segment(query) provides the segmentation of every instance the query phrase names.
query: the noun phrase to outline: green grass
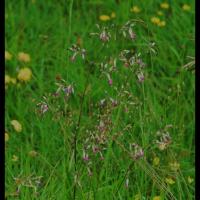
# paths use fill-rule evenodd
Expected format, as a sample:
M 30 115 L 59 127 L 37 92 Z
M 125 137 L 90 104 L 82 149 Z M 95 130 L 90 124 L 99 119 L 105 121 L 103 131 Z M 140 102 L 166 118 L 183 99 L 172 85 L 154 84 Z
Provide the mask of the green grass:
M 97 125 L 97 116 L 88 117 L 88 108 L 91 103 L 95 104 L 100 100 L 107 97 L 118 98 L 114 86 L 119 87 L 128 74 L 125 68 L 119 65 L 119 71 L 113 78 L 113 87 L 108 86 L 107 79 L 98 78 L 98 69 L 89 75 L 89 86 L 84 99 L 82 116 L 77 137 L 77 158 L 76 169 L 80 183 L 76 185 L 76 199 L 135 199 L 135 195 L 139 194 L 146 199 L 152 199 L 157 196 L 167 200 L 169 191 L 178 199 L 194 199 L 194 182 L 188 183 L 188 175 L 195 180 L 194 157 L 194 128 L 195 124 L 194 115 L 195 104 L 194 103 L 195 81 L 194 72 L 181 68 L 191 61 L 186 56 L 194 56 L 194 1 L 168 1 L 170 5 L 170 10 L 163 10 L 164 15 L 159 17 L 167 22 L 165 27 L 159 27 L 151 23 L 151 17 L 156 16 L 161 1 L 155 0 L 136 1 L 135 5 L 130 1 L 121 1 L 117 4 L 114 0 L 104 1 L 90 0 L 86 1 L 76 0 L 38 1 L 13 0 L 6 1 L 5 38 L 5 48 L 14 56 L 10 61 L 6 61 L 5 69 L 6 74 L 17 78 L 18 68 L 29 67 L 33 73 L 32 79 L 28 83 L 9 84 L 6 90 L 5 128 L 10 137 L 5 145 L 6 195 L 9 200 L 18 198 L 23 200 L 36 199 L 52 200 L 73 199 L 74 181 L 74 150 L 73 145 L 74 129 L 66 123 L 66 119 L 52 120 L 52 114 L 47 112 L 43 117 L 38 116 L 35 105 L 42 100 L 42 96 L 56 91 L 55 78 L 59 73 L 69 84 L 73 83 L 75 87 L 74 97 L 70 101 L 70 107 L 73 114 L 73 119 L 77 124 L 81 101 L 79 95 L 82 95 L 89 72 L 85 70 L 84 63 L 79 59 L 75 62 L 70 62 L 67 48 L 77 41 L 77 35 L 82 39 L 83 47 L 87 49 L 90 57 L 100 60 L 106 55 L 116 55 L 120 46 L 131 46 L 131 44 L 121 44 L 119 39 L 115 44 L 112 40 L 110 48 L 104 47 L 102 51 L 98 41 L 89 37 L 89 32 L 96 32 L 95 24 L 111 24 L 111 22 L 121 25 L 131 19 L 142 19 L 146 25 L 147 29 L 139 22 L 135 29 L 137 39 L 133 48 L 144 55 L 144 61 L 147 66 L 146 70 L 147 76 L 143 84 L 138 84 L 134 75 L 129 80 L 130 86 L 129 90 L 141 104 L 134 107 L 130 114 L 123 112 L 122 106 L 116 107 L 111 117 L 113 124 L 109 138 L 118 132 L 124 133 L 117 140 L 127 148 L 130 143 L 136 142 L 144 148 L 144 158 L 135 162 L 128 155 L 116 142 L 109 140 L 109 147 L 104 154 L 104 162 L 94 158 L 92 166 L 93 176 L 89 177 L 88 172 L 82 160 L 82 143 L 88 136 L 86 130 Z M 42 183 L 38 190 L 38 196 L 36 197 L 33 189 L 25 186 L 21 186 L 19 197 L 12 196 L 17 187 L 14 177 L 29 177 L 32 173 L 34 177 L 42 176 Z M 174 126 L 169 130 L 172 142 L 166 150 L 160 151 L 155 144 L 156 132 L 164 128 L 168 123 Z M 152 41 L 156 42 L 157 56 L 143 54 L 147 50 L 144 41 Z M 17 60 L 17 54 L 22 51 L 31 55 L 31 62 L 23 63 Z M 165 185 L 165 178 L 171 176 L 176 183 L 169 185 L 164 190 L 154 179 L 159 179 Z M 117 17 L 107 22 L 98 21 L 101 14 L 110 14 L 115 11 Z M 21 133 L 17 133 L 9 123 L 14 119 L 18 120 L 22 125 L 23 129 Z M 172 172 L 168 164 L 174 161 L 180 163 L 180 170 Z M 141 7 L 141 12 L 137 14 L 131 13 L 130 8 L 134 5 Z M 184 2 L 192 6 L 190 11 L 183 11 L 181 7 Z M 128 190 L 124 187 L 128 168 L 129 185 Z M 153 165 L 154 156 L 161 158 L 158 166 Z M 38 152 L 37 157 L 31 157 L 27 154 L 32 150 Z M 17 162 L 12 161 L 13 154 L 19 158 Z M 127 130 L 122 130 L 129 124 L 133 125 Z M 95 114 L 99 113 L 97 109 L 93 108 Z

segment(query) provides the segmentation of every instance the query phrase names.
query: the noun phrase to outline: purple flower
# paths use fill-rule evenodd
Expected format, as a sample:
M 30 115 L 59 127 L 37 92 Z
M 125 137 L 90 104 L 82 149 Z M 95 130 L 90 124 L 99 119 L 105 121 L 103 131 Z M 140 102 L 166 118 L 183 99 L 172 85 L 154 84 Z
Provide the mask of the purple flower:
M 42 104 L 40 109 L 41 109 L 42 114 L 44 114 L 47 110 L 48 112 L 48 105 L 46 104 Z
M 113 82 L 112 79 L 109 79 L 108 82 L 110 86 L 114 83 Z
M 145 80 L 144 75 L 141 71 L 140 73 L 137 74 L 138 79 L 140 83 L 144 82 L 144 78 Z
M 110 38 L 109 35 L 110 34 L 107 34 L 105 30 L 99 35 L 101 41 L 106 42 L 108 42 Z

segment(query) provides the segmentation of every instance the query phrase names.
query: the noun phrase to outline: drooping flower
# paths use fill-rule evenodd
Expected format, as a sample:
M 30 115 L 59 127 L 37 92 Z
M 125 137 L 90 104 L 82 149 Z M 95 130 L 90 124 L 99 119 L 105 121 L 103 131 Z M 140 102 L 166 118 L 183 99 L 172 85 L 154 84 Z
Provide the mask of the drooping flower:
M 25 63 L 30 62 L 31 59 L 29 54 L 23 52 L 19 52 L 18 55 L 18 60 L 23 62 L 27 62 Z
M 184 4 L 182 7 L 183 10 L 185 11 L 189 11 L 191 8 L 188 4 Z
M 134 6 L 129 10 L 132 12 L 136 13 L 140 13 L 141 11 L 141 10 L 138 6 Z
M 140 73 L 137 74 L 138 80 L 140 83 L 144 82 L 144 78 L 145 80 L 144 75 L 141 71 Z
M 26 82 L 30 80 L 32 76 L 32 72 L 30 68 L 25 67 L 25 68 L 20 69 L 17 77 L 18 79 L 18 80 Z
M 17 120 L 13 120 L 12 119 L 11 124 L 15 130 L 17 132 L 21 132 L 22 130 L 22 126 Z
M 101 21 L 109 21 L 110 20 L 110 16 L 106 15 L 100 15 L 99 18 Z
M 5 51 L 5 60 L 11 60 L 12 58 L 12 54 L 7 51 Z
M 166 2 L 162 3 L 161 2 L 160 7 L 163 9 L 169 9 L 169 4 Z

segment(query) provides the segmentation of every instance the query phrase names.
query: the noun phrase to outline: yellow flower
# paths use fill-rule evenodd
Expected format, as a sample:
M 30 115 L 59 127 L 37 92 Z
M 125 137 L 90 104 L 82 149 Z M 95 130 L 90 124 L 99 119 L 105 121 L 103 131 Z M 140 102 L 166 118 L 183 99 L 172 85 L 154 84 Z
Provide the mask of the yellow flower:
M 110 16 L 106 15 L 102 15 L 98 18 L 102 21 L 109 21 L 110 20 Z
M 25 82 L 30 80 L 32 75 L 32 71 L 28 68 L 22 68 L 21 70 L 20 68 L 17 78 L 21 81 L 25 81 Z
M 9 84 L 11 81 L 11 77 L 9 75 L 5 75 L 5 84 Z
M 17 120 L 13 120 L 12 119 L 11 124 L 15 130 L 17 132 L 21 132 L 22 130 L 22 126 Z
M 30 157 L 36 157 L 37 156 L 37 152 L 33 150 L 28 153 Z
M 159 16 L 163 16 L 163 12 L 162 11 L 158 11 L 157 13 Z
M 132 12 L 137 13 L 141 12 L 141 10 L 138 6 L 134 6 L 129 10 Z
M 169 165 L 171 169 L 171 170 L 176 171 L 180 169 L 180 163 L 179 163 L 175 161 L 176 162 L 170 163 L 169 164 Z
M 166 3 L 162 3 L 161 2 L 160 7 L 164 9 L 169 9 L 169 4 L 165 2 Z
M 153 160 L 153 165 L 155 166 L 159 165 L 160 161 L 159 157 L 155 157 Z
M 13 162 L 17 162 L 19 158 L 15 155 L 13 155 L 12 160 Z
M 171 185 L 175 183 L 175 181 L 171 178 L 167 178 L 165 179 L 166 183 L 167 183 Z
M 160 27 L 164 27 L 166 24 L 166 22 L 164 21 L 160 21 L 157 25 Z
M 9 139 L 9 134 L 7 133 L 5 133 L 5 141 L 6 143 Z
M 11 60 L 12 58 L 12 54 L 11 54 L 7 51 L 5 51 L 5 60 Z
M 151 20 L 152 23 L 155 24 L 159 24 L 160 23 L 160 19 L 157 17 L 152 17 Z
M 191 183 L 195 180 L 189 176 L 188 176 L 187 180 L 190 185 Z
M 30 55 L 26 53 L 22 52 L 19 52 L 18 55 L 18 60 L 24 62 L 30 62 Z
M 111 18 L 115 18 L 116 16 L 115 12 L 112 12 L 111 14 Z
M 185 11 L 189 11 L 191 8 L 189 5 L 185 4 L 182 6 L 182 9 Z
M 160 196 L 157 196 L 153 197 L 153 200 L 161 200 L 161 197 Z

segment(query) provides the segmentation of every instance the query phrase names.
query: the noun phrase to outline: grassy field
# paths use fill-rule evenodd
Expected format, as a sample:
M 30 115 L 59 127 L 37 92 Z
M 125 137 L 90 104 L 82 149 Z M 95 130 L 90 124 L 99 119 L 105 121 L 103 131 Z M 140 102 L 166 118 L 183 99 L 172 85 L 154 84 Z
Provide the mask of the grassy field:
M 97 0 L 17 0 L 6 1 L 5 10 L 5 92 L 6 96 L 5 109 L 5 168 L 6 172 L 5 187 L 6 199 L 15 199 L 28 200 L 32 199 L 51 200 L 75 199 L 82 200 L 100 199 L 108 200 L 113 199 L 148 200 L 170 199 L 185 200 L 195 199 L 194 137 L 195 127 L 194 111 L 195 85 L 194 56 L 195 52 L 194 35 L 194 1 L 184 0 L 171 1 L 147 0 L 142 1 L 114 0 L 101 1 Z

